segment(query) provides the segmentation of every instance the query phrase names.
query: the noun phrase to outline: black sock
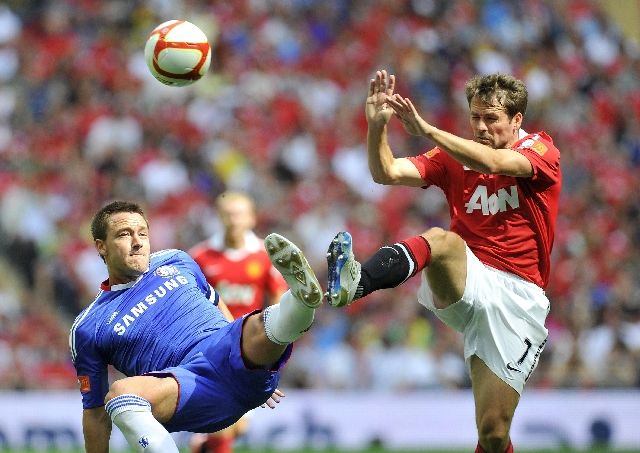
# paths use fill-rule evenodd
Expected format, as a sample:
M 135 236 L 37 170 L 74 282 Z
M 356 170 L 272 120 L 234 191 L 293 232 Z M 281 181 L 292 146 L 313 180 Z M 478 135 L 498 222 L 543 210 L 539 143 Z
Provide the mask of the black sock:
M 415 260 L 411 257 L 408 249 L 398 244 L 392 244 L 394 245 L 381 247 L 373 256 L 362 265 L 361 272 L 361 277 L 355 294 L 354 299 L 360 298 L 380 289 L 397 287 L 412 275 L 411 270 L 415 268 L 414 263 Z

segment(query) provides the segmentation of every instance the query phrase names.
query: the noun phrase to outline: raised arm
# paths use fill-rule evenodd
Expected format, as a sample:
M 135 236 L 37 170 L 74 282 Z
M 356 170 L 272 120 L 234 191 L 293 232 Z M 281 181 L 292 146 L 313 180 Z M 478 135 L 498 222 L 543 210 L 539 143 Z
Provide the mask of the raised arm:
M 109 443 L 112 427 L 112 423 L 103 406 L 95 408 L 87 409 L 83 409 L 83 430 L 85 445 L 85 449 L 87 453 L 109 453 Z
M 423 136 L 432 140 L 442 149 L 458 162 L 476 171 L 487 174 L 500 174 L 521 177 L 530 177 L 534 172 L 528 159 L 521 154 L 511 149 L 507 148 L 489 146 L 491 140 L 479 138 L 485 140 L 487 144 L 477 141 L 469 140 L 439 129 L 428 123 L 420 116 L 411 100 L 396 94 L 387 99 L 387 105 L 392 109 L 407 131 L 415 135 Z M 483 112 L 471 112 L 471 121 L 484 124 L 496 120 L 500 117 L 493 111 Z M 522 115 L 516 119 L 518 131 Z M 481 127 L 476 126 L 477 130 L 487 129 L 485 126 Z M 514 132 L 514 139 L 518 133 Z
M 387 104 L 387 100 L 393 95 L 395 84 L 395 76 L 387 74 L 386 70 L 376 71 L 376 77 L 370 80 L 365 108 L 365 113 L 368 124 L 367 144 L 369 168 L 374 181 L 381 184 L 392 185 L 422 186 L 424 182 L 415 166 L 406 158 L 395 158 L 388 143 L 387 134 L 387 125 L 394 113 L 393 109 Z

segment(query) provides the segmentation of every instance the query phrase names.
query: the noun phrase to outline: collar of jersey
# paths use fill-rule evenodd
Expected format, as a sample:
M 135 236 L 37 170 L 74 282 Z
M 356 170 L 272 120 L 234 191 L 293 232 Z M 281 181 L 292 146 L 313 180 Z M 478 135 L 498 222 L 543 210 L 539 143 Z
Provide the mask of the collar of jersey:
M 108 291 L 119 291 L 127 289 L 135 285 L 148 271 L 147 269 L 147 271 L 139 276 L 136 280 L 129 282 L 126 283 L 113 285 L 110 286 L 106 283 L 108 283 L 108 279 L 104 281 L 101 285 L 101 289 Z
M 257 252 L 263 249 L 262 241 L 258 237 L 253 231 L 247 231 L 245 234 L 245 246 L 241 249 L 235 249 L 225 248 L 224 241 L 224 235 L 219 233 L 212 236 L 209 240 L 209 246 L 214 249 L 223 252 L 225 256 L 234 261 L 242 259 L 248 254 Z

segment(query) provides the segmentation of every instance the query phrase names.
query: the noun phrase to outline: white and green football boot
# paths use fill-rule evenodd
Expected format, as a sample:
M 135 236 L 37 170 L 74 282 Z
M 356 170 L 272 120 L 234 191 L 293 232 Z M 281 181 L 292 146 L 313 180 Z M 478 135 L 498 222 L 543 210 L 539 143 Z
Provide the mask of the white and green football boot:
M 316 277 L 307 260 L 298 247 L 286 238 L 275 233 L 271 233 L 264 239 L 265 248 L 274 267 L 281 273 L 288 285 L 294 297 L 303 304 L 311 308 L 318 308 L 322 303 L 322 292 L 321 287 Z

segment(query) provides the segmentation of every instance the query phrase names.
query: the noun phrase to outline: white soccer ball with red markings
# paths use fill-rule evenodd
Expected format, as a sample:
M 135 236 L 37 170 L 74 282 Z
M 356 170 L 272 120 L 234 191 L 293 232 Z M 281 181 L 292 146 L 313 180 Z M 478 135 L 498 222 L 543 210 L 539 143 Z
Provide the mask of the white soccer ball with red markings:
M 159 25 L 152 31 L 146 43 L 144 53 L 148 68 L 155 78 L 164 84 L 172 86 L 184 86 L 192 84 L 201 78 L 209 68 L 211 59 L 211 49 L 206 36 L 196 25 L 184 20 L 170 20 Z

